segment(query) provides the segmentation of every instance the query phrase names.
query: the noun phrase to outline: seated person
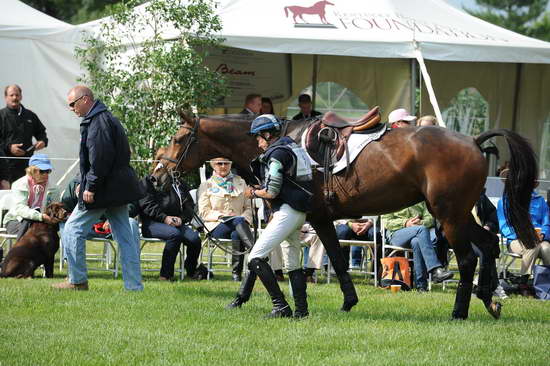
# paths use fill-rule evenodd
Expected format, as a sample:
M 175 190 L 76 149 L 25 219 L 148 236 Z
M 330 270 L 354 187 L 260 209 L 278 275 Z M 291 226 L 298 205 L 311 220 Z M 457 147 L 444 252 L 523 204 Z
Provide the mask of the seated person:
M 16 180 L 12 185 L 11 191 L 13 205 L 6 214 L 3 222 L 8 234 L 18 235 L 18 240 L 27 230 L 29 225 L 29 221 L 37 221 L 54 224 L 60 221 L 40 212 L 43 209 L 49 204 L 54 201 L 55 192 L 48 194 L 49 180 L 49 175 L 52 170 L 52 166 L 48 157 L 44 154 L 35 154 L 29 160 L 29 167 L 26 168 L 26 175 Z
M 301 94 L 298 98 L 298 105 L 300 109 L 300 113 L 296 114 L 291 120 L 301 120 L 318 116 L 323 113 L 313 110 L 311 96 L 307 94 Z
M 425 126 L 438 126 L 437 118 L 434 116 L 430 115 L 426 115 L 419 118 L 416 125 L 420 127 Z
M 198 279 L 202 278 L 197 270 L 197 266 L 201 248 L 201 241 L 197 232 L 187 225 L 193 217 L 194 204 L 187 185 L 183 182 L 170 180 L 165 184 L 157 189 L 150 176 L 146 176 L 141 182 L 143 189 L 146 193 L 145 197 L 138 201 L 143 236 L 162 239 L 166 243 L 163 252 L 159 280 L 172 280 L 174 275 L 174 265 L 182 243 L 186 245 L 186 256 L 184 265 L 187 275 L 191 278 Z
M 255 116 L 259 114 L 261 110 L 262 104 L 262 99 L 260 94 L 252 93 L 253 94 L 248 94 L 245 98 L 244 107 L 240 114 L 250 116 Z
M 262 105 L 261 106 L 260 114 L 275 114 L 273 104 L 270 98 L 268 97 L 262 97 L 261 100 Z
M 398 128 L 409 127 L 412 122 L 416 120 L 416 117 L 410 114 L 407 110 L 403 108 L 398 109 L 394 110 L 388 115 L 388 122 L 391 128 Z
M 508 247 L 510 251 L 521 255 L 521 268 L 522 282 L 520 285 L 520 291 L 525 294 L 525 290 L 529 277 L 532 273 L 533 266 L 537 258 L 542 258 L 543 264 L 547 266 L 550 265 L 550 221 L 549 208 L 543 197 L 533 191 L 531 196 L 530 209 L 529 209 L 533 226 L 540 231 L 538 234 L 539 241 L 534 249 L 527 249 L 517 238 L 515 231 L 507 221 L 504 208 L 507 200 L 506 195 L 498 202 L 497 213 L 500 231 L 507 241 Z M 506 169 L 500 176 L 506 176 Z
M 358 220 L 351 220 L 337 223 L 335 227 L 338 239 L 343 240 L 373 241 L 374 239 L 375 231 L 378 238 L 377 242 L 380 246 L 377 253 L 381 253 L 381 242 L 382 244 L 380 229 L 374 227 L 374 223 L 372 219 L 367 219 L 365 220 L 362 219 Z M 352 259 L 352 265 L 355 269 L 361 267 L 362 257 L 362 252 L 363 248 L 358 246 L 343 246 L 342 249 L 346 262 L 349 267 L 349 255 L 351 249 Z M 377 268 L 381 268 L 380 264 Z
M 395 246 L 413 249 L 413 260 L 415 275 L 415 282 L 416 288 L 420 291 L 427 291 L 427 285 L 428 273 L 432 274 L 432 280 L 437 283 L 447 280 L 453 277 L 453 273 L 444 269 L 441 263 L 438 259 L 434 247 L 435 237 L 434 220 L 432 216 L 429 212 L 424 201 L 394 213 L 383 215 L 389 243 Z
M 251 248 L 254 244 L 254 239 L 249 226 L 252 221 L 252 214 L 251 201 L 244 196 L 244 192 L 247 186 L 245 181 L 239 176 L 231 173 L 232 162 L 222 156 L 211 160 L 210 164 L 213 169 L 213 174 L 209 179 L 201 184 L 198 190 L 198 212 L 208 230 L 212 232 L 212 238 L 231 239 L 233 252 L 244 252 L 247 248 Z M 242 281 L 244 254 L 232 254 L 232 277 L 234 281 Z

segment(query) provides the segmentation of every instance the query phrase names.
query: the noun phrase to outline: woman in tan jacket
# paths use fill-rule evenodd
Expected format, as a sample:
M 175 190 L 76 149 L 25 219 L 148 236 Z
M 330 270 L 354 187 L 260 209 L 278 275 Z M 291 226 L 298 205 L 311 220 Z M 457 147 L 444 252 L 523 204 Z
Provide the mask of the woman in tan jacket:
M 244 192 L 247 186 L 244 180 L 239 176 L 231 173 L 231 160 L 221 157 L 209 161 L 214 171 L 212 177 L 200 185 L 198 194 L 199 215 L 205 223 L 206 228 L 211 231 L 214 238 L 227 239 L 233 239 L 233 251 L 243 252 L 246 247 L 252 247 L 254 243 L 249 224 L 252 222 L 252 212 L 250 200 L 244 197 Z M 234 281 L 241 281 L 243 267 L 244 255 L 232 255 L 232 276 Z

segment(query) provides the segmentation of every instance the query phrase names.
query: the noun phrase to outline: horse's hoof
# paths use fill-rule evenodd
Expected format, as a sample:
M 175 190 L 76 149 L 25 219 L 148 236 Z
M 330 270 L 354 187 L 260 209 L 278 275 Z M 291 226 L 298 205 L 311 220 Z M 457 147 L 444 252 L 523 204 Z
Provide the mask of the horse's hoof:
M 499 319 L 501 315 L 502 304 L 498 302 L 493 302 L 488 306 L 486 307 L 491 316 L 496 319 Z
M 352 308 L 354 306 L 358 303 L 359 300 L 356 297 L 355 299 L 348 301 L 344 301 L 344 302 L 340 310 L 340 311 L 345 312 L 349 312 Z

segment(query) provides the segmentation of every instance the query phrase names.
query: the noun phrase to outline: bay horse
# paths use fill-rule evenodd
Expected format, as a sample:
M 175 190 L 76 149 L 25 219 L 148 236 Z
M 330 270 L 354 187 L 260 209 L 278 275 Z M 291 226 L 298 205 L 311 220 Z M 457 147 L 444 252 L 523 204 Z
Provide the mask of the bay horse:
M 428 209 L 439 222 L 456 256 L 460 274 L 460 280 L 452 313 L 452 319 L 467 319 L 477 258 L 473 252 L 471 243 L 476 244 L 484 254 L 480 272 L 477 295 L 494 318 L 500 318 L 500 304 L 492 301 L 491 276 L 499 250 L 497 236 L 479 226 L 470 212 L 479 198 L 487 177 L 488 164 L 481 151 L 480 145 L 491 137 L 502 136 L 506 138 L 511 154 L 509 175 L 504 186 L 508 199 L 507 218 L 526 247 L 533 247 L 536 241 L 528 210 L 537 174 L 536 157 L 530 145 L 523 137 L 509 130 L 491 130 L 473 138 L 439 127 L 406 127 L 388 131 L 378 140 L 367 145 L 344 173 L 333 174 L 331 183 L 336 197 L 329 205 L 324 198 L 322 173 L 314 171 L 314 207 L 307 217 L 323 244 L 339 280 L 344 299 L 342 310 L 350 310 L 358 301 L 354 286 L 347 271 L 333 224 L 333 220 L 394 212 L 425 200 Z M 236 167 L 249 172 L 249 162 L 260 153 L 254 137 L 247 135 L 252 120 L 229 116 L 192 118 L 180 113 L 182 124 L 161 158 L 160 166 L 153 174 L 153 178 L 160 186 L 166 182 L 170 174 L 188 172 L 197 168 L 206 161 L 221 156 L 231 159 Z M 287 134 L 299 142 L 307 121 L 289 121 L 286 130 Z
M 320 19 L 323 24 L 329 24 L 325 17 L 325 9 L 326 5 L 335 5 L 327 1 L 317 1 L 314 5 L 310 7 L 294 6 L 288 6 L 284 7 L 285 15 L 288 18 L 288 11 L 292 12 L 293 16 L 293 20 L 295 24 L 297 24 L 296 17 L 298 17 L 307 24 L 302 15 L 306 14 L 319 15 Z

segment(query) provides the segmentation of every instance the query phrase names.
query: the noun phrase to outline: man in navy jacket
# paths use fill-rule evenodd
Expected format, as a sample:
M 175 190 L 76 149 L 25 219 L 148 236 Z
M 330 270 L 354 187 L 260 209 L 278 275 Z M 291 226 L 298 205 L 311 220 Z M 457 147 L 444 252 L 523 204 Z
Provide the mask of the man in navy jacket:
M 65 226 L 62 239 L 69 266 L 68 281 L 53 285 L 58 289 L 88 290 L 88 286 L 85 256 L 85 239 L 90 227 L 103 215 L 109 220 L 114 238 L 119 244 L 124 284 L 126 290 L 142 290 L 141 275 L 139 256 L 139 242 L 132 233 L 128 218 L 128 203 L 136 201 L 142 197 L 136 174 L 129 164 L 130 150 L 126 133 L 117 118 L 112 115 L 101 101 L 94 99 L 92 91 L 84 86 L 76 86 L 70 90 L 67 99 L 69 107 L 76 115 L 83 118 L 80 127 L 80 169 L 81 183 L 78 192 L 78 206 L 74 209 Z

